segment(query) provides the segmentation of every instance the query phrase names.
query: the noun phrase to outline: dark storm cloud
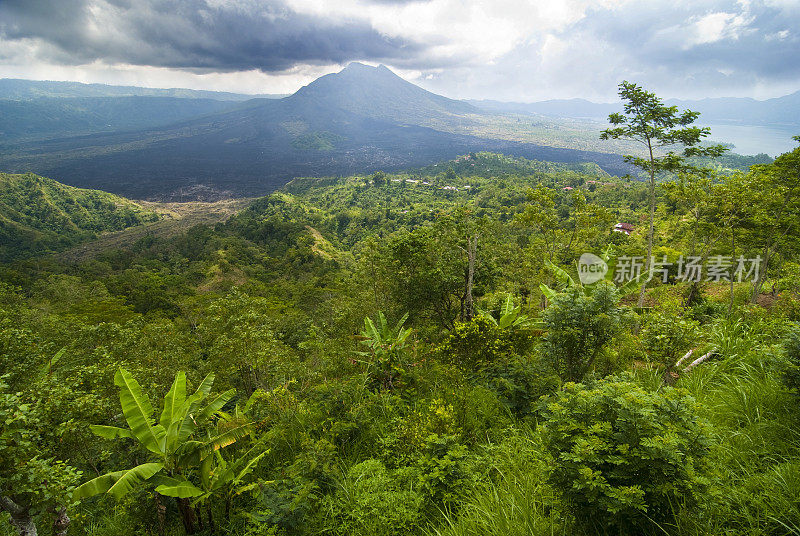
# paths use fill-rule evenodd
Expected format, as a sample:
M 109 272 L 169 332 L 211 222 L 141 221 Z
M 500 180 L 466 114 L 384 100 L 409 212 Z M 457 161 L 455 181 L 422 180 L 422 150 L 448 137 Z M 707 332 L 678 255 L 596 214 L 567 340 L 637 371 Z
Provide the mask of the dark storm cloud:
M 213 2 L 209 0 L 5 0 L 0 3 L 0 38 L 37 44 L 37 59 L 66 64 L 82 64 L 97 60 L 130 64 L 187 69 L 226 71 L 258 69 L 265 71 L 280 71 L 298 64 L 344 63 L 356 59 L 384 61 L 416 54 L 423 48 L 410 40 L 388 38 L 361 20 L 332 20 L 296 12 L 278 0 L 263 1 Z

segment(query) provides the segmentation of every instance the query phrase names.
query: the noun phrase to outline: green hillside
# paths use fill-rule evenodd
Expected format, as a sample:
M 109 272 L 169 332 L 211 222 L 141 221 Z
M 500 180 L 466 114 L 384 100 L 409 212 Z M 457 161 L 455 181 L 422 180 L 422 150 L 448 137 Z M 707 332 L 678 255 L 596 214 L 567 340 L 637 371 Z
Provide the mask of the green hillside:
M 608 177 L 607 173 L 595 162 L 564 163 L 535 160 L 483 151 L 462 156 L 449 162 L 434 164 L 420 169 L 421 174 L 434 174 L 446 171 L 449 167 L 459 176 L 481 176 L 530 175 L 538 173 L 553 173 L 569 171 L 590 175 Z
M 745 173 L 681 177 L 657 183 L 653 253 L 659 264 L 639 306 L 631 267 L 647 252 L 648 184 L 490 152 L 470 154 L 424 169 L 293 180 L 282 190 L 257 200 L 230 218 L 205 218 L 205 224 L 150 230 L 188 222 L 165 216 L 137 237 L 81 244 L 93 255 L 60 255 L 0 264 L 0 497 L 29 508 L 24 514 L 48 536 L 59 511 L 71 517 L 68 534 L 104 536 L 153 535 L 319 536 L 702 535 L 767 536 L 797 534 L 800 481 L 800 194 L 800 148 Z M 75 190 L 33 175 L 4 176 L 4 212 L 35 236 L 70 237 L 128 223 L 119 218 L 138 206 L 107 194 Z M 6 516 L 0 518 L 0 536 L 17 535 Z
M 101 191 L 80 189 L 64 185 L 54 180 L 31 174 L 10 174 L 0 173 L 0 260 L 7 260 L 64 248 L 94 236 L 104 231 L 118 230 L 158 219 L 157 214 L 147 210 L 132 201 Z

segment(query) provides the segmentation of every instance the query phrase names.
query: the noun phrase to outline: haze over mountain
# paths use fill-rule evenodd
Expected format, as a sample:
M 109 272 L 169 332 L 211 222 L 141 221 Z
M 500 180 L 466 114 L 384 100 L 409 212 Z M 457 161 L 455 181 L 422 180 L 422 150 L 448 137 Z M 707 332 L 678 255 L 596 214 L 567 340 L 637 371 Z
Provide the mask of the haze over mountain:
M 757 100 L 750 98 L 731 98 L 725 97 L 694 100 L 666 99 L 664 103 L 700 112 L 703 121 L 748 125 L 760 125 L 793 127 L 800 126 L 800 91 L 788 95 L 765 100 Z M 525 103 L 502 102 L 490 100 L 468 102 L 483 110 L 502 113 L 506 112 L 517 113 L 532 113 L 555 117 L 589 118 L 605 120 L 609 114 L 620 111 L 621 107 L 620 103 L 597 103 L 582 99 L 558 99 L 538 102 Z
M 133 86 L 122 86 L 102 84 L 88 84 L 64 81 L 42 81 L 21 79 L 3 78 L 0 81 L 0 99 L 7 100 L 28 100 L 44 98 L 93 97 L 165 97 L 220 100 L 225 101 L 243 101 L 258 97 L 263 98 L 280 98 L 287 95 L 258 94 L 259 95 L 177 88 L 164 89 Z
M 0 100 L 0 145 L 12 142 L 49 139 L 60 137 L 124 130 L 136 130 L 161 126 L 209 114 L 237 106 L 239 102 L 209 99 L 164 97 L 124 96 L 120 97 L 94 97 L 40 98 L 29 100 Z
M 139 130 L 98 133 L 31 142 L 8 143 L 0 149 L 0 167 L 9 171 L 33 171 L 77 186 L 97 188 L 139 198 L 175 198 L 194 188 L 223 195 L 235 194 L 262 195 L 297 176 L 359 173 L 424 165 L 476 150 L 490 150 L 543 160 L 566 162 L 597 162 L 609 173 L 628 171 L 618 155 L 558 148 L 454 133 L 483 114 L 472 105 L 430 93 L 398 77 L 386 68 L 353 64 L 338 74 L 325 76 L 283 100 L 252 99 L 225 110 L 165 126 Z

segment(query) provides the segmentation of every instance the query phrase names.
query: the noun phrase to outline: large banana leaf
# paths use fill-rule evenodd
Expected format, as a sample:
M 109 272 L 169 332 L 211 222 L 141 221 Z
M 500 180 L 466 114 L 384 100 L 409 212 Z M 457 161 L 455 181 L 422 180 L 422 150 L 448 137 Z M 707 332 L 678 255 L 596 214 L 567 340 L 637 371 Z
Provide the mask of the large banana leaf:
M 250 459 L 244 466 L 240 467 L 239 464 L 232 464 L 226 472 L 224 478 L 231 480 L 236 486 L 250 473 L 254 470 L 260 460 L 269 453 L 269 451 L 265 451 L 260 454 Z M 247 455 L 243 455 L 240 459 L 247 459 Z
M 183 441 L 176 449 L 175 452 L 176 466 L 181 469 L 196 466 L 203 460 L 205 443 L 195 440 Z
M 211 390 L 215 377 L 214 373 L 209 373 L 203 380 L 198 388 L 194 394 L 195 395 L 203 394 L 202 395 L 201 399 L 208 396 Z
M 226 447 L 247 436 L 252 431 L 252 424 L 249 423 L 244 425 L 228 430 L 207 441 L 202 449 L 201 460 L 207 456 L 218 450 Z
M 542 282 L 539 286 L 539 287 L 542 292 L 548 300 L 552 300 L 558 293 L 543 283 Z
M 521 310 L 521 306 L 514 306 L 512 297 L 509 295 L 502 307 L 500 312 L 501 316 L 497 323 L 498 327 L 505 329 L 515 324 L 515 322 Z
M 409 317 L 409 313 L 407 311 L 402 318 L 398 321 L 395 327 L 395 331 L 400 332 L 402 327 L 405 323 Z
M 199 414 L 196 420 L 201 423 L 205 422 L 216 414 L 230 400 L 231 400 L 236 393 L 234 388 L 216 396 Z
M 138 484 L 150 478 L 161 470 L 164 466 L 160 463 L 146 463 L 127 470 L 119 471 L 100 476 L 83 484 L 74 490 L 73 495 L 74 500 L 78 500 L 100 494 L 104 493 L 108 493 L 118 499 L 122 497 L 126 494 Z
M 170 434 L 170 439 L 171 449 L 187 440 L 197 428 L 197 423 L 194 415 L 199 411 L 201 403 L 209 394 L 215 377 L 212 372 L 203 380 L 197 390 L 184 401 L 179 411 L 180 419 L 176 427 Z
M 501 318 L 508 315 L 514 313 L 515 309 L 511 295 L 507 295 L 504 303 L 502 307 L 500 312 Z
M 186 374 L 182 371 L 177 373 L 174 381 L 169 391 L 164 399 L 164 406 L 160 418 L 160 423 L 167 431 L 175 420 L 179 419 L 180 411 L 186 397 Z
M 382 340 L 390 339 L 391 335 L 391 332 L 384 314 L 382 311 L 378 311 L 379 328 L 379 332 L 381 336 Z
M 380 341 L 380 335 L 373 322 L 369 317 L 365 317 L 365 328 L 363 334 L 368 340 L 364 341 L 364 343 L 371 347 L 376 346 Z
M 551 270 L 563 287 L 567 288 L 571 288 L 576 286 L 576 282 L 568 272 L 548 260 L 545 263 L 547 267 Z
M 197 430 L 198 425 L 194 417 L 194 413 L 198 408 L 200 404 L 192 404 L 183 414 L 183 418 L 178 424 L 172 445 L 174 447 L 183 443 Z
M 66 347 L 63 347 L 44 365 L 40 371 L 39 375 L 39 379 L 43 379 L 52 374 L 53 368 L 63 355 L 66 351 Z
M 203 494 L 203 491 L 187 480 L 172 479 L 174 483 L 163 483 L 156 487 L 155 491 L 163 495 L 178 498 L 184 498 L 197 497 Z
M 153 409 L 151 404 L 138 383 L 128 371 L 120 368 L 115 375 L 115 384 L 120 387 L 120 400 L 123 413 L 134 436 L 139 441 L 150 451 L 159 455 L 163 454 L 162 446 L 166 431 L 160 424 L 153 424 L 152 419 Z
M 491 312 L 485 310 L 480 308 L 476 308 L 477 311 L 479 316 L 481 316 L 490 322 L 495 326 L 498 327 L 498 323 L 496 319 L 494 318 Z

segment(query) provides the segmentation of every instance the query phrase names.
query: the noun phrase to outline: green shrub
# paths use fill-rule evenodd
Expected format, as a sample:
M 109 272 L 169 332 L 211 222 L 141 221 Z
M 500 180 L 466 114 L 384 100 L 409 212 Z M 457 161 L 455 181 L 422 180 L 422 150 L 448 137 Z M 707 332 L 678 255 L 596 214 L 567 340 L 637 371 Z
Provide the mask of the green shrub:
M 710 301 L 706 299 L 704 299 L 690 306 L 687 310 L 687 316 L 693 320 L 700 322 L 718 317 L 727 313 L 727 305 L 724 303 Z
M 454 328 L 446 339 L 439 347 L 437 351 L 443 361 L 452 363 L 469 370 L 477 370 L 513 353 L 515 349 L 510 330 L 503 330 L 485 316 L 480 315 L 467 322 L 456 322 Z
M 648 392 L 628 379 L 599 380 L 592 385 L 567 384 L 562 391 L 547 401 L 544 415 L 547 420 L 543 430 L 545 445 L 554 460 L 549 480 L 582 525 L 616 534 L 640 534 L 653 528 L 654 523 L 670 522 L 680 507 L 692 510 L 708 482 L 702 475 L 709 442 L 706 426 L 695 416 L 694 401 L 684 391 L 670 388 L 662 392 Z
M 424 452 L 417 462 L 415 469 L 419 470 L 419 489 L 428 504 L 437 509 L 445 507 L 451 511 L 455 510 L 465 497 L 473 488 L 479 477 L 474 457 L 469 452 L 465 446 L 460 444 L 455 436 L 430 435 L 426 440 Z
M 796 292 L 783 291 L 774 302 L 772 310 L 777 312 L 789 320 L 795 322 L 800 320 L 800 295 Z
M 522 418 L 532 414 L 540 398 L 553 392 L 560 386 L 559 378 L 555 371 L 540 360 L 516 356 L 512 356 L 493 363 L 481 371 L 480 379 L 491 389 L 495 392 L 504 405 L 516 416 Z
M 542 318 L 547 328 L 542 349 L 546 357 L 564 381 L 580 381 L 590 371 L 605 348 L 619 330 L 624 310 L 618 306 L 620 292 L 611 284 L 600 284 L 589 294 L 584 294 L 582 287 L 574 287 L 553 297 L 552 302 L 542 314 Z
M 688 319 L 674 314 L 658 313 L 649 317 L 641 333 L 641 340 L 644 348 L 652 362 L 671 368 L 677 360 L 681 358 L 696 342 L 699 334 L 699 325 L 697 321 Z

